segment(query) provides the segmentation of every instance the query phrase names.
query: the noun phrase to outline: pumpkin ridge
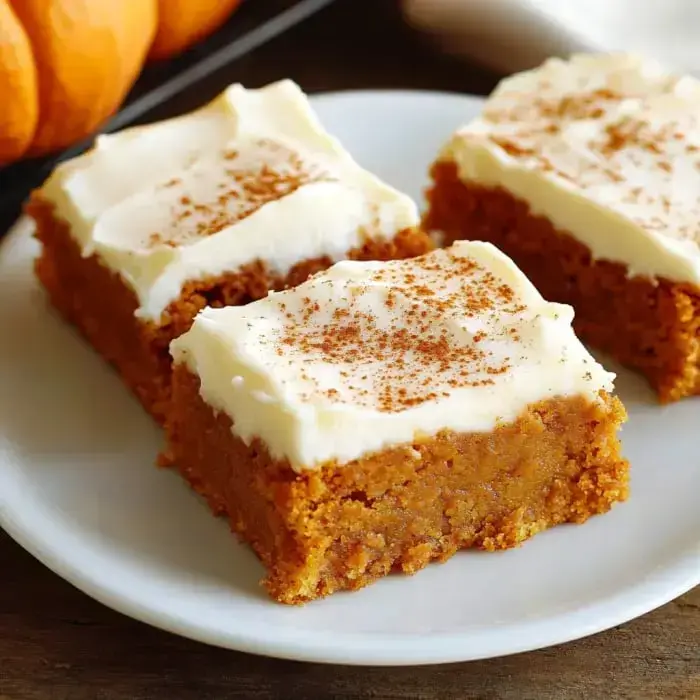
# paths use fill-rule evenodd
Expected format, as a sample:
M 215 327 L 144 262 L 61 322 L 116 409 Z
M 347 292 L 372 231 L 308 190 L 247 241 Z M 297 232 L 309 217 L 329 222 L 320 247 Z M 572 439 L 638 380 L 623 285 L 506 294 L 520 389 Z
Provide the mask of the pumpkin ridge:
M 39 115 L 37 75 L 31 42 L 12 5 L 8 0 L 0 0 L 0 106 L 0 166 L 22 157 L 27 150 L 36 131 Z
M 90 135 L 117 109 L 141 70 L 156 29 L 157 15 L 156 0 L 10 0 L 32 46 L 38 78 L 38 126 L 27 154 L 40 155 L 64 148 Z

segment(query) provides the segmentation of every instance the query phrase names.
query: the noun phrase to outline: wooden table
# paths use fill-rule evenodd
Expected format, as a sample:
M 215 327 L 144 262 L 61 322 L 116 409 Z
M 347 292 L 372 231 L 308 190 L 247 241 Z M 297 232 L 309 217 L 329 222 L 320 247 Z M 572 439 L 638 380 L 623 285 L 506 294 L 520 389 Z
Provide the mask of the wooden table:
M 99 605 L 42 567 L 5 535 L 0 533 L 0 700 L 192 699 L 257 698 L 417 698 L 426 699 L 470 698 L 528 700 L 571 700 L 578 699 L 683 700 L 700 699 L 700 588 L 640 619 L 594 637 L 547 650 L 487 661 L 443 666 L 390 669 L 314 665 L 260 658 L 213 648 L 155 630 Z M 222 80 L 239 80 L 254 85 L 290 75 L 309 91 L 374 87 L 409 87 L 485 93 L 493 87 L 496 77 L 483 70 L 442 57 L 398 22 L 392 3 L 375 0 L 342 0 L 313 20 L 240 62 Z

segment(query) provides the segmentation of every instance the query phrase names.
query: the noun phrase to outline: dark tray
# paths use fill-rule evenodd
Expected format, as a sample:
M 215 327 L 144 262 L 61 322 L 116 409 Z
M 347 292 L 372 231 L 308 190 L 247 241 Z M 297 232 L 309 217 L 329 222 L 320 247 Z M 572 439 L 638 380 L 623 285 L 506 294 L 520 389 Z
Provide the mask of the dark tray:
M 119 111 L 99 132 L 107 133 L 123 128 L 191 110 L 212 98 L 224 86 L 215 79 L 218 72 L 271 39 L 281 34 L 331 3 L 334 0 L 245 0 L 227 23 L 212 36 L 173 60 L 147 66 Z M 79 154 L 90 146 L 94 139 L 94 135 L 89 140 L 51 157 L 25 161 L 0 169 L 0 238 L 20 215 L 22 204 L 31 190 L 41 184 L 59 162 Z

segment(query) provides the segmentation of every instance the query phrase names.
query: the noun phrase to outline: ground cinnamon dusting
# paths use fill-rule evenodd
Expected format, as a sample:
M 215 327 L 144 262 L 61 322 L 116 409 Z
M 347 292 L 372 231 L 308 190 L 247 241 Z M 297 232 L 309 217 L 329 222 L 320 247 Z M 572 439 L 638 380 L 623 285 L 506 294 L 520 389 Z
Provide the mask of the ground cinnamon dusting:
M 567 189 L 574 188 L 600 206 L 613 209 L 642 228 L 678 240 L 700 243 L 700 230 L 696 223 L 700 216 L 700 161 L 696 142 L 700 131 L 700 119 L 696 98 L 686 99 L 675 77 L 652 87 L 618 89 L 616 75 L 610 75 L 607 88 L 593 89 L 577 86 L 573 76 L 566 95 L 544 81 L 534 89 L 502 91 L 490 99 L 480 121 L 458 133 L 457 138 L 495 146 L 505 157 L 517 161 L 523 169 L 544 174 Z
M 483 346 L 483 341 L 495 333 L 519 341 L 518 333 L 508 326 L 508 319 L 524 311 L 513 289 L 474 261 L 442 251 L 450 259 L 446 262 L 427 256 L 402 264 L 390 264 L 373 272 L 364 286 L 350 286 L 344 304 L 329 314 L 319 302 L 309 297 L 302 298 L 298 311 L 289 317 L 288 305 L 279 309 L 287 320 L 277 342 L 281 345 L 276 354 L 302 357 L 305 365 L 321 364 L 339 367 L 342 385 L 329 388 L 311 372 L 305 372 L 305 379 L 313 384 L 313 390 L 329 398 L 371 406 L 383 412 L 397 412 L 448 395 L 455 389 L 493 384 L 493 377 L 511 370 L 510 358 L 497 358 Z M 471 318 L 484 319 L 484 325 L 466 342 L 462 333 L 454 331 Z M 378 288 L 386 290 L 383 300 L 384 311 L 376 312 L 364 292 Z M 463 284 L 449 286 L 454 279 L 464 280 Z M 490 325 L 489 320 L 497 317 L 500 323 Z
M 208 188 L 215 195 L 206 201 L 198 201 L 187 192 L 178 197 L 171 207 L 171 219 L 168 232 L 154 232 L 147 238 L 146 247 L 165 245 L 173 247 L 186 244 L 218 233 L 225 228 L 240 222 L 268 204 L 291 194 L 307 184 L 336 179 L 331 173 L 318 166 L 306 162 L 300 154 L 282 144 L 266 139 L 262 139 L 255 142 L 245 155 L 236 150 L 225 150 L 222 155 L 222 164 L 213 165 L 211 169 L 217 176 L 217 181 Z M 182 179 L 170 181 L 163 186 L 169 188 L 182 184 Z

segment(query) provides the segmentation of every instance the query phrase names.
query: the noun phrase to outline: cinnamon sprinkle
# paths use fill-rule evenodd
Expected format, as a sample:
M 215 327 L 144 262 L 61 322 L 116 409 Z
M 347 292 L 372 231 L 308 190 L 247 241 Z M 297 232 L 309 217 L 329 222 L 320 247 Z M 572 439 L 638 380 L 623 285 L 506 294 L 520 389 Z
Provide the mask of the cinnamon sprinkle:
M 208 171 L 194 169 L 190 188 L 196 186 L 197 178 L 210 177 L 215 181 L 205 188 L 213 194 L 206 200 L 196 200 L 187 189 L 187 175 L 167 182 L 163 187 L 185 189 L 171 206 L 171 220 L 168 229 L 149 235 L 146 244 L 149 248 L 156 245 L 170 245 L 174 247 L 217 234 L 225 228 L 235 224 L 250 216 L 267 204 L 286 197 L 302 187 L 311 183 L 334 180 L 333 176 L 323 169 L 306 162 L 299 154 L 283 145 L 270 140 L 258 140 L 246 152 L 230 149 L 223 151 L 220 163 L 213 163 Z
M 700 168 L 700 114 L 697 97 L 691 95 L 686 102 L 677 88 L 678 80 L 672 76 L 640 86 L 613 71 L 608 76 L 579 74 L 572 68 L 568 82 L 559 74 L 556 83 L 542 79 L 536 87 L 518 90 L 517 83 L 506 83 L 488 102 L 477 128 L 467 127 L 459 133 L 468 141 L 482 142 L 488 140 L 525 169 L 564 181 L 603 207 L 617 211 L 644 228 L 677 239 L 690 239 L 700 245 L 700 228 L 695 224 L 700 217 L 700 189 L 693 179 Z M 648 183 L 642 195 L 640 182 Z M 686 188 L 679 180 L 680 176 L 687 180 Z
M 313 380 L 314 390 L 332 401 L 348 401 L 373 407 L 382 412 L 398 412 L 450 394 L 450 390 L 494 384 L 493 377 L 507 372 L 513 367 L 510 358 L 496 358 L 491 350 L 482 349 L 486 340 L 499 341 L 498 330 L 508 317 L 515 317 L 525 309 L 512 288 L 474 261 L 441 250 L 447 262 L 431 255 L 411 260 L 387 263 L 372 273 L 366 283 L 348 287 L 344 302 L 329 298 L 328 303 L 344 305 L 332 310 L 308 296 L 299 300 L 299 307 L 276 339 L 285 354 L 293 356 L 309 368 L 315 364 L 336 366 L 343 385 L 326 386 L 323 371 Z M 364 292 L 370 289 L 387 289 L 383 305 L 385 311 L 378 315 L 371 306 L 371 297 Z M 469 319 L 479 320 L 481 328 L 472 335 L 466 330 Z M 506 333 L 505 343 L 520 339 Z M 310 369 L 306 377 L 316 376 Z

